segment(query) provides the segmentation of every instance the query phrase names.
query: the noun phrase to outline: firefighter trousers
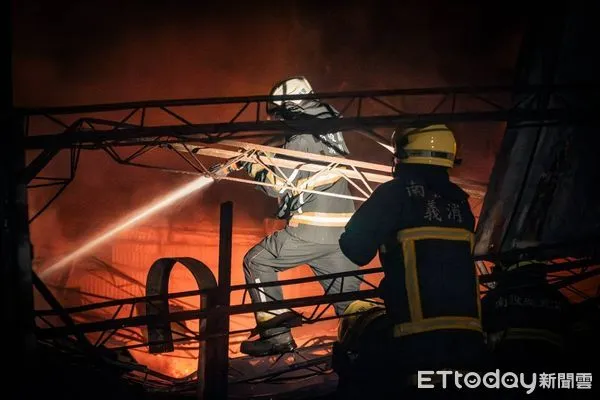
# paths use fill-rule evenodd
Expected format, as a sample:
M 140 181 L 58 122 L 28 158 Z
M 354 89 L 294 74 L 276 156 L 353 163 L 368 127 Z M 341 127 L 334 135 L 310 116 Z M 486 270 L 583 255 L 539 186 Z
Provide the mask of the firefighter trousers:
M 244 257 L 244 268 L 246 283 L 261 283 L 278 281 L 277 273 L 288 269 L 307 264 L 317 276 L 348 271 L 358 270 L 358 266 L 345 257 L 337 244 L 322 244 L 309 242 L 296 237 L 284 230 L 280 230 L 268 236 L 250 250 Z M 354 277 L 333 278 L 319 281 L 328 294 L 358 291 L 360 286 L 360 280 Z M 283 300 L 282 286 L 269 286 L 262 288 L 249 290 L 250 296 L 253 303 Z M 272 310 L 257 313 L 257 322 L 263 322 L 275 315 L 288 310 Z M 334 303 L 334 308 L 337 315 L 342 315 L 345 309 L 352 301 Z

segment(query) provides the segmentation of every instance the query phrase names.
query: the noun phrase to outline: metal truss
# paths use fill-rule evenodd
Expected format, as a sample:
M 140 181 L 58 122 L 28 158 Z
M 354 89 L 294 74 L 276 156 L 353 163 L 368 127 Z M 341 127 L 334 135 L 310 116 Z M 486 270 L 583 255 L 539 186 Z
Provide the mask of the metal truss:
M 253 304 L 244 302 L 239 305 L 233 305 L 223 309 L 202 311 L 198 310 L 181 311 L 170 313 L 169 320 L 173 323 L 191 320 L 203 319 L 216 314 L 236 315 L 264 311 L 311 306 L 316 306 L 310 316 L 301 316 L 303 324 L 310 324 L 339 317 L 322 317 L 326 310 L 336 302 L 352 300 L 364 300 L 377 295 L 374 286 L 359 276 L 384 272 L 381 268 L 370 268 L 357 271 L 293 279 L 267 283 L 239 285 L 230 287 L 232 291 L 242 290 L 246 292 L 249 288 L 265 287 L 278 285 L 285 286 L 348 277 L 357 277 L 373 288 L 356 292 L 331 294 Z M 112 318 L 104 320 L 78 324 L 77 330 L 85 334 L 108 331 L 115 331 L 132 327 L 145 326 L 154 319 L 146 316 L 128 317 L 122 317 L 124 308 L 129 310 L 139 304 L 151 304 L 153 300 L 160 300 L 160 295 L 119 299 L 63 309 L 68 313 L 72 314 L 118 308 L 120 312 L 104 313 L 113 314 Z M 594 276 L 600 273 L 600 269 L 594 268 L 599 259 L 593 258 L 586 258 L 577 260 L 557 260 L 548 267 L 548 273 L 555 273 L 563 271 L 572 271 L 572 276 L 551 276 L 551 282 L 563 287 Z M 48 328 L 38 328 L 37 332 L 39 339 L 47 339 L 73 334 L 72 330 L 65 326 L 55 326 Z M 169 294 L 168 298 L 172 300 L 205 294 L 209 291 L 193 290 Z M 36 317 L 45 318 L 57 315 L 57 311 L 50 309 L 36 311 Z M 480 277 L 481 283 L 493 282 L 498 279 L 498 275 L 490 274 Z M 180 341 L 206 339 L 207 335 L 185 337 L 175 340 Z M 126 349 L 147 346 L 146 342 L 130 346 L 124 346 L 119 349 Z M 250 329 L 231 331 L 230 334 L 249 333 Z M 326 307 L 319 310 L 322 305 Z
M 268 168 L 286 183 L 285 189 L 308 191 L 288 181 L 280 168 L 306 169 L 318 173 L 335 173 L 347 180 L 362 195 L 351 197 L 363 201 L 373 191 L 371 185 L 389 180 L 389 167 L 360 161 L 294 153 L 267 145 L 251 144 L 242 140 L 268 139 L 305 132 L 320 133 L 339 131 L 354 132 L 370 137 L 384 147 L 384 137 L 374 129 L 392 128 L 401 123 L 424 122 L 436 123 L 488 121 L 507 122 L 524 126 L 589 123 L 595 116 L 592 111 L 573 109 L 565 100 L 552 109 L 524 111 L 514 104 L 514 96 L 522 102 L 535 101 L 540 96 L 552 95 L 556 99 L 568 99 L 572 91 L 600 93 L 595 85 L 531 87 L 444 88 L 380 91 L 270 97 L 262 96 L 145 102 L 62 108 L 20 109 L 28 131 L 25 143 L 26 150 L 41 151 L 22 173 L 22 182 L 37 187 L 33 180 L 44 180 L 37 175 L 63 148 L 71 151 L 70 177 L 55 181 L 67 185 L 74 177 L 81 150 L 105 150 L 117 163 L 160 169 L 164 168 L 138 163 L 139 158 L 150 150 L 163 149 L 183 158 L 192 169 L 178 172 L 209 175 L 219 179 L 256 184 L 256 182 L 230 176 L 219 176 L 198 157 L 211 157 L 226 160 L 226 166 L 235 161 L 257 162 Z M 310 324 L 338 317 L 325 317 L 324 313 L 335 302 L 360 299 L 376 299 L 377 292 L 374 287 L 358 292 L 332 294 L 254 304 L 243 303 L 198 310 L 181 310 L 162 315 L 132 315 L 136 306 L 152 307 L 161 296 L 135 297 L 65 308 L 55 299 L 37 276 L 33 283 L 53 309 L 37 311 L 37 337 L 44 344 L 56 346 L 73 337 L 84 353 L 96 358 L 99 350 L 108 347 L 115 352 L 161 344 L 150 340 L 138 330 L 166 320 L 175 327 L 172 343 L 200 343 L 224 334 L 190 329 L 184 322 L 270 310 L 314 307 L 308 316 L 297 314 L 300 324 Z M 268 120 L 263 111 L 267 101 L 318 97 L 335 105 L 345 115 L 342 119 L 281 122 Z M 300 369 L 317 374 L 327 373 L 329 356 L 308 357 L 312 351 L 327 344 L 307 345 L 299 351 L 306 358 L 251 377 L 230 376 L 230 383 L 238 384 L 285 379 Z M 132 361 L 116 363 L 130 379 L 156 390 L 194 390 L 198 378 L 194 375 L 179 380 L 152 372 Z M 555 261 L 552 271 L 571 271 L 571 275 L 550 276 L 551 283 L 559 287 L 570 287 L 574 283 L 600 274 L 597 257 L 588 252 L 580 258 Z M 272 283 L 283 286 L 327 279 L 337 279 L 383 272 L 378 268 L 355 272 L 297 279 Z M 481 198 L 486 189 L 472 182 L 455 181 L 473 196 Z M 184 297 L 210 295 L 209 290 L 167 294 L 168 299 L 173 301 Z M 493 273 L 480 275 L 481 283 L 494 290 L 490 284 L 500 278 Z M 230 286 L 229 291 L 245 291 L 257 285 Z M 228 113 L 233 116 L 225 122 L 209 122 L 215 115 L 222 119 Z M 251 330 L 239 330 L 226 333 L 230 335 L 247 333 Z M 48 122 L 60 128 L 48 128 Z M 274 367 L 281 360 L 272 360 Z M 491 257 L 485 261 L 498 262 Z
M 249 144 L 238 141 L 246 139 L 268 139 L 305 132 L 319 133 L 337 131 L 352 132 L 367 136 L 389 150 L 384 137 L 374 129 L 392 128 L 401 123 L 434 122 L 496 121 L 538 126 L 544 125 L 586 123 L 594 118 L 593 112 L 571 108 L 566 99 L 574 93 L 599 93 L 595 85 L 560 85 L 556 86 L 531 86 L 518 88 L 505 86 L 436 88 L 330 93 L 313 95 L 261 96 L 154 101 L 72 107 L 20 109 L 26 131 L 25 148 L 32 151 L 41 151 L 22 173 L 22 182 L 41 187 L 31 181 L 49 181 L 45 185 L 62 185 L 59 191 L 32 217 L 32 221 L 53 202 L 74 178 L 80 149 L 102 149 L 120 164 L 160 169 L 164 168 L 135 162 L 143 155 L 157 148 L 166 148 L 172 150 L 192 167 L 192 171 L 173 171 L 183 173 L 207 173 L 208 169 L 200 163 L 195 154 L 222 158 L 241 156 L 230 148 L 245 149 L 245 159 L 273 166 L 276 170 L 282 166 L 266 155 L 267 148 L 248 148 Z M 318 98 L 336 104 L 345 118 L 324 120 L 269 121 L 265 111 L 268 101 L 277 100 Z M 336 165 L 350 168 L 345 177 L 363 196 L 354 196 L 358 200 L 365 199 L 372 189 L 367 182 L 380 182 L 390 178 L 372 176 L 389 171 L 390 167 L 350 160 L 324 160 L 314 155 L 302 154 L 301 159 L 318 164 L 318 171 L 337 169 Z M 62 149 L 71 149 L 71 170 L 68 179 L 36 176 Z M 557 99 L 555 108 L 523 111 L 519 106 L 550 95 Z M 485 190 L 481 184 L 464 182 L 463 186 L 472 196 L 479 197 Z M 207 149 L 217 143 L 229 145 L 229 152 Z M 213 122 L 215 114 L 223 119 L 228 113 L 232 118 L 219 122 Z M 240 178 L 224 177 L 228 180 L 243 182 Z M 125 154 L 119 148 L 134 147 Z M 277 154 L 276 148 L 268 148 L 268 153 Z M 359 172 L 361 168 L 367 168 L 364 176 Z M 359 179 L 358 185 L 351 181 Z
M 231 286 L 231 291 L 244 291 L 242 304 L 211 310 L 189 310 L 170 313 L 169 321 L 174 323 L 207 318 L 212 315 L 235 315 L 286 308 L 294 308 L 311 306 L 315 307 L 309 316 L 300 315 L 302 324 L 311 324 L 338 317 L 323 317 L 326 310 L 336 302 L 368 298 L 376 296 L 376 288 L 361 276 L 383 272 L 381 268 L 368 268 L 357 272 L 351 271 L 342 273 L 256 284 L 237 285 Z M 70 314 L 77 315 L 81 313 L 95 312 L 107 310 L 97 315 L 112 315 L 112 317 L 99 321 L 77 324 L 77 330 L 85 334 L 111 331 L 111 336 L 120 330 L 129 328 L 146 326 L 159 318 L 148 316 L 128 316 L 137 305 L 152 306 L 153 301 L 163 299 L 159 295 L 118 299 L 63 309 Z M 261 288 L 279 285 L 295 285 L 329 279 L 342 279 L 354 276 L 372 288 L 362 291 L 334 294 L 328 294 L 294 299 L 274 301 L 259 304 L 247 303 L 247 290 L 253 288 Z M 43 340 L 73 334 L 66 325 L 37 329 L 38 338 Z M 173 300 L 206 294 L 210 294 L 211 290 L 192 290 L 168 295 L 169 300 Z M 184 336 L 179 332 L 180 338 L 173 340 L 179 342 L 194 340 L 205 340 L 209 335 Z M 36 311 L 36 317 L 43 318 L 47 321 L 49 316 L 56 316 L 56 310 L 49 309 Z M 124 350 L 148 346 L 148 341 L 118 348 Z M 230 334 L 250 333 L 251 329 L 230 331 Z
M 74 180 L 80 156 L 80 148 L 72 148 L 68 150 L 70 154 L 69 161 L 69 174 L 67 177 L 53 176 L 39 176 L 39 174 L 51 159 L 58 154 L 58 150 L 44 150 L 28 167 L 21 178 L 23 183 L 28 183 L 27 189 L 37 189 L 42 188 L 57 187 L 55 193 L 29 218 L 29 224 L 39 217 L 64 191 L 70 183 Z
M 372 184 L 381 184 L 392 179 L 389 166 L 378 164 L 314 154 L 243 142 L 224 140 L 217 145 L 201 146 L 182 143 L 167 146 L 194 167 L 199 174 L 207 174 L 217 180 L 223 180 L 271 187 L 290 190 L 293 194 L 303 192 L 326 196 L 345 198 L 361 201 L 365 201 L 374 190 Z M 222 158 L 229 160 L 223 168 L 234 162 L 246 162 L 259 164 L 268 169 L 274 176 L 277 183 L 257 182 L 252 179 L 227 176 L 223 176 L 213 169 L 207 167 L 199 160 L 198 155 L 203 156 Z M 363 196 L 356 196 L 326 193 L 309 189 L 312 181 L 325 176 L 332 176 L 345 180 Z M 479 183 L 457 178 L 450 178 L 475 199 L 483 199 L 486 190 L 485 186 Z M 302 170 L 315 173 L 301 185 L 295 183 L 283 172 L 282 168 Z
M 28 119 L 27 128 L 32 129 L 31 117 L 41 117 L 61 126 L 63 131 L 29 133 L 25 143 L 26 149 L 69 148 L 73 147 L 100 148 L 110 145 L 116 146 L 154 144 L 191 141 L 212 143 L 235 136 L 238 140 L 253 137 L 268 137 L 294 134 L 298 132 L 325 132 L 355 130 L 369 131 L 375 128 L 392 128 L 401 123 L 426 122 L 510 121 L 545 125 L 550 124 L 584 122 L 593 116 L 583 110 L 569 109 L 567 105 L 540 111 L 521 112 L 511 100 L 517 95 L 523 102 L 532 102 L 541 96 L 551 95 L 564 100 L 574 92 L 598 93 L 596 85 L 558 85 L 518 87 L 504 86 L 480 87 L 456 87 L 329 93 L 305 95 L 259 96 L 156 101 L 56 108 L 22 109 L 21 114 Z M 339 103 L 344 119 L 280 121 L 269 121 L 264 111 L 269 100 L 319 99 Z M 206 122 L 202 117 L 226 114 L 231 109 L 234 116 L 226 122 Z M 124 114 L 119 118 L 102 118 L 98 115 L 110 113 Z M 163 116 L 149 120 L 148 112 L 158 110 Z M 75 121 L 68 123 L 63 119 L 68 116 Z M 171 120 L 178 124 L 169 124 Z
M 112 351 L 123 351 L 160 344 L 156 342 L 149 342 L 147 336 L 139 334 L 134 328 L 142 329 L 155 322 L 156 316 L 132 316 L 135 307 L 141 305 L 150 306 L 162 296 L 146 296 L 114 300 L 63 309 L 58 302 L 52 302 L 53 309 L 36 311 L 36 317 L 47 326 L 49 320 L 59 318 L 60 323 L 49 327 L 38 325 L 37 336 L 44 343 L 52 343 L 72 335 L 96 348 L 105 347 L 111 338 L 116 338 L 108 348 Z M 207 310 L 190 310 L 171 312 L 167 317 L 174 327 L 173 343 L 197 343 L 208 340 L 216 335 L 190 329 L 184 322 L 192 320 L 205 320 L 216 314 L 232 315 L 286 308 L 290 309 L 309 306 L 314 307 L 309 315 L 298 314 L 301 324 L 312 324 L 326 320 L 340 318 L 336 316 L 322 316 L 335 302 L 360 299 L 379 302 L 375 288 L 361 276 L 383 272 L 381 268 L 370 268 L 359 271 L 293 279 L 270 283 L 260 283 L 261 287 L 273 285 L 294 285 L 328 279 L 342 279 L 355 276 L 370 285 L 370 289 L 355 292 L 332 294 L 327 289 L 324 296 L 315 296 L 256 304 L 246 303 L 246 293 L 248 289 L 257 288 L 258 284 L 235 285 L 231 287 L 231 291 L 244 291 L 242 304 Z M 243 363 L 246 358 L 231 360 L 230 384 L 240 384 L 261 382 L 265 383 L 296 379 L 298 371 L 306 371 L 299 376 L 306 377 L 330 373 L 330 346 L 334 338 L 325 339 L 319 343 L 309 343 L 292 353 L 292 362 L 281 362 L 281 357 L 266 358 L 263 362 L 269 365 L 265 370 L 251 376 L 236 373 L 236 363 Z M 575 283 L 600 275 L 597 256 L 578 259 L 556 260 L 548 267 L 549 283 L 557 288 L 568 288 Z M 133 362 L 121 363 L 121 368 L 127 372 L 126 377 L 136 382 L 142 382 L 155 390 L 192 391 L 199 379 L 195 374 L 179 379 L 145 369 Z M 206 289 L 168 294 L 169 301 L 210 293 Z M 503 277 L 496 274 L 480 276 L 481 284 L 497 281 Z M 248 334 L 252 329 L 230 330 L 229 335 Z M 126 339 L 130 344 L 118 346 L 119 338 Z M 197 346 L 192 347 L 186 346 L 187 350 L 199 350 Z M 94 342 L 89 341 L 90 334 L 96 338 Z M 41 282 L 36 281 L 36 287 L 40 288 Z M 570 274 L 559 274 L 566 271 Z
M 116 300 L 68 308 L 64 308 L 52 296 L 37 276 L 34 283 L 52 308 L 48 310 L 39 310 L 36 316 L 39 320 L 37 333 L 38 340 L 45 344 L 60 342 L 74 334 L 78 342 L 91 354 L 90 347 L 101 349 L 105 347 L 114 352 L 124 351 L 163 344 L 159 342 L 149 342 L 148 335 L 139 334 L 152 324 L 152 316 L 133 317 L 133 313 L 138 306 L 153 307 L 155 300 L 161 300 L 163 296 L 149 296 Z M 299 370 L 308 370 L 310 374 L 331 372 L 327 366 L 330 357 L 312 353 L 320 353 L 322 349 L 330 347 L 332 337 L 327 343 L 307 343 L 292 354 L 294 361 L 283 363 L 278 359 L 270 359 L 262 361 L 269 365 L 264 374 L 255 376 L 233 376 L 230 380 L 232 384 L 255 383 L 259 381 L 274 383 Z M 134 362 L 128 362 L 121 365 L 128 379 L 138 383 L 143 383 L 154 390 L 185 391 L 194 389 L 198 383 L 198 378 L 194 373 L 186 378 L 175 379 L 162 374 L 146 370 Z M 333 295 L 329 301 L 327 295 L 291 300 L 297 307 L 309 305 L 314 305 L 313 311 L 307 316 L 301 316 L 303 324 L 310 324 L 338 317 L 324 317 L 326 310 L 336 301 L 353 299 L 375 294 L 374 289 L 361 292 Z M 212 338 L 204 331 L 194 331 L 186 325 L 185 321 L 211 318 L 204 310 L 191 310 L 181 311 L 188 314 L 183 316 L 170 312 L 177 317 L 172 322 L 174 336 L 172 341 L 179 344 L 204 342 Z M 244 290 L 243 304 L 229 307 L 228 315 L 242 314 L 251 312 L 255 305 L 246 303 L 246 290 L 257 285 L 239 285 L 231 287 L 232 291 Z M 284 285 L 300 284 L 328 278 L 343 279 L 357 273 L 343 273 L 330 276 L 303 278 L 285 281 Z M 186 297 L 210 294 L 210 290 L 201 290 L 170 294 L 168 300 L 178 300 Z M 382 272 L 379 268 L 361 271 L 361 275 Z M 230 335 L 249 333 L 250 329 L 230 331 Z M 102 321 L 110 324 L 116 323 L 115 327 L 93 326 Z M 244 362 L 239 359 L 231 360 L 233 374 L 236 370 L 235 365 Z M 197 346 L 184 346 L 189 351 L 197 350 L 201 347 Z M 279 303 L 273 302 L 264 305 L 266 310 Z M 359 277 L 357 278 L 374 288 L 375 287 Z M 269 286 L 277 283 L 269 283 L 261 286 Z M 212 337 L 223 335 L 216 332 Z M 126 340 L 128 344 L 118 345 Z M 144 376 L 143 382 L 140 375 Z

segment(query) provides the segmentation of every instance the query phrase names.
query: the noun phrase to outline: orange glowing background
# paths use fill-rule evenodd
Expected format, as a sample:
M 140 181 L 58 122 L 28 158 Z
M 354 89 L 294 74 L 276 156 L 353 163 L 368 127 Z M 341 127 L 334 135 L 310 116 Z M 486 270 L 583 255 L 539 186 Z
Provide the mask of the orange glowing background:
M 18 106 L 54 106 L 163 99 L 264 94 L 283 76 L 306 74 L 317 91 L 329 91 L 510 83 L 520 38 L 520 21 L 499 4 L 492 15 L 475 1 L 468 9 L 433 1 L 426 10 L 419 1 L 394 8 L 391 1 L 369 9 L 363 2 L 345 2 L 344 7 L 323 5 L 313 9 L 298 2 L 246 2 L 242 10 L 238 2 L 178 2 L 160 7 L 146 2 L 37 2 L 25 0 L 15 3 L 14 69 L 15 99 Z M 174 256 L 195 257 L 217 272 L 218 205 L 223 201 L 234 200 L 233 284 L 243 283 L 241 261 L 245 252 L 276 226 L 269 222 L 276 204 L 246 184 L 218 183 L 116 237 L 91 254 L 114 268 L 113 272 L 84 258 L 69 272 L 48 280 L 55 294 L 66 306 L 142 295 L 147 270 L 156 258 Z M 59 259 L 122 216 L 187 181 L 188 177 L 117 165 L 101 152 L 83 152 L 75 181 L 47 211 L 30 226 L 37 267 Z M 486 182 L 504 127 L 498 123 L 479 123 L 454 125 L 463 162 L 454 172 L 459 176 Z M 183 347 L 170 355 L 150 356 L 142 349 L 131 352 L 141 363 L 174 376 L 184 376 L 195 369 L 196 350 Z M 388 164 L 389 154 L 363 137 L 349 135 L 346 139 L 355 159 Z M 237 110 L 209 108 L 199 114 L 183 110 L 183 115 L 201 123 L 229 120 Z M 299 328 L 296 335 L 300 343 L 316 336 L 335 336 L 336 322 Z M 171 292 L 196 289 L 186 270 L 174 269 Z M 317 282 L 284 289 L 287 298 L 323 293 Z M 30 213 L 37 211 L 53 192 L 49 188 L 30 191 Z M 182 166 L 170 153 L 150 152 L 144 161 L 168 166 Z M 44 176 L 65 173 L 69 154 L 64 151 L 43 172 Z M 430 110 L 436 101 L 414 99 L 399 105 L 412 112 Z M 250 315 L 232 318 L 231 329 L 249 328 L 254 324 Z M 307 266 L 281 273 L 281 279 L 310 275 Z M 186 309 L 198 307 L 198 299 L 186 299 L 177 305 Z M 232 337 L 230 356 L 237 356 L 238 343 L 243 337 Z M 55 125 L 39 122 L 37 129 L 47 133 L 57 129 Z M 171 123 L 163 116 L 149 116 L 153 123 Z M 241 302 L 241 293 L 233 293 L 232 303 Z M 472 204 L 477 214 L 481 204 Z

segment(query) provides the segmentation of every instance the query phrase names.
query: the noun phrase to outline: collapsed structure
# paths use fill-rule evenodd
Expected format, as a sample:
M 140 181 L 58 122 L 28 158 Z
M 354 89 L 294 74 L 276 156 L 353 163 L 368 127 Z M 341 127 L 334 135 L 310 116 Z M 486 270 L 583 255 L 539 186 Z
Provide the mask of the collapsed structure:
M 507 132 L 487 187 L 453 177 L 471 196 L 473 202 L 486 196 L 477 231 L 475 254 L 483 272 L 506 253 L 517 252 L 553 262 L 549 272 L 572 271 L 551 276 L 550 282 L 580 295 L 572 285 L 580 281 L 588 285 L 581 320 L 586 322 L 588 313 L 597 313 L 597 256 L 598 212 L 591 188 L 597 180 L 598 159 L 593 152 L 597 139 L 591 128 L 598 99 L 598 87 L 592 62 L 578 45 L 577 37 L 588 36 L 595 27 L 585 21 L 590 14 L 575 7 L 563 24 L 562 20 L 540 22 L 533 26 L 518 69 L 519 85 L 513 87 L 420 89 L 351 93 L 319 94 L 319 98 L 345 101 L 345 119 L 329 121 L 304 121 L 285 123 L 261 119 L 260 111 L 268 96 L 226 99 L 208 99 L 91 106 L 57 109 L 23 110 L 16 116 L 28 120 L 31 131 L 21 144 L 25 149 L 42 151 L 21 173 L 21 182 L 32 183 L 43 168 L 61 149 L 70 149 L 74 168 L 81 150 L 103 150 L 119 163 L 143 166 L 138 162 L 148 150 L 156 148 L 174 152 L 186 160 L 191 169 L 175 172 L 190 174 L 211 174 L 206 159 L 257 161 L 267 166 L 293 168 L 340 173 L 356 190 L 355 201 L 367 198 L 375 185 L 389 179 L 389 166 L 351 160 L 332 160 L 324 156 L 300 154 L 246 141 L 310 129 L 323 131 L 356 130 L 381 142 L 376 130 L 415 120 L 433 122 L 494 120 L 507 122 Z M 38 310 L 36 335 L 40 343 L 68 343 L 65 352 L 83 346 L 85 354 L 100 354 L 108 368 L 120 369 L 122 375 L 154 387 L 175 386 L 194 392 L 200 383 L 202 395 L 222 395 L 224 386 L 264 380 L 275 379 L 283 374 L 293 380 L 297 369 L 318 368 L 323 375 L 328 369 L 328 348 L 319 342 L 300 351 L 305 360 L 294 360 L 270 371 L 258 369 L 257 375 L 231 377 L 227 368 L 229 348 L 229 317 L 259 310 L 245 303 L 243 294 L 238 297 L 240 304 L 230 303 L 230 291 L 245 292 L 245 285 L 231 285 L 231 221 L 225 220 L 221 227 L 219 269 L 212 268 L 212 279 L 218 274 L 219 285 L 207 278 L 204 290 L 185 293 L 196 298 L 198 309 L 173 307 L 168 296 L 168 278 L 151 287 L 139 276 L 133 280 L 146 291 L 126 298 L 83 304 L 65 309 L 60 302 L 74 293 L 65 291 L 58 300 L 34 274 L 33 282 L 50 309 Z M 206 347 L 199 346 L 201 363 L 182 373 L 182 381 L 157 372 L 150 382 L 139 377 L 147 372 L 131 357 L 131 343 L 112 348 L 118 363 L 104 352 L 110 339 L 136 328 L 136 347 L 148 347 L 148 338 L 163 337 L 150 345 L 154 354 L 172 350 L 174 341 L 206 342 Z M 319 305 L 341 300 L 372 297 L 374 293 L 373 281 L 360 293 L 283 300 L 261 309 L 287 307 L 292 308 L 316 306 L 312 315 L 301 317 L 305 325 L 323 319 Z M 195 123 L 173 110 L 180 106 L 198 107 L 220 104 L 227 108 L 240 104 L 232 121 L 220 123 Z M 431 112 L 405 114 L 395 105 L 394 97 L 429 96 L 438 99 Z M 488 100 L 459 113 L 449 105 L 464 96 Z M 148 125 L 145 119 L 152 110 L 174 117 L 177 121 Z M 190 263 L 186 266 L 196 276 L 211 276 L 207 265 Z M 482 292 L 492 289 L 493 275 L 481 275 Z M 183 260 L 171 259 L 155 265 L 167 270 Z M 123 261 L 117 250 L 105 270 Z M 512 102 L 498 105 L 495 100 L 512 96 Z M 69 124 L 60 119 L 64 114 L 77 117 Z M 212 308 L 197 300 L 200 295 L 212 303 Z M 122 148 L 136 147 L 134 152 L 124 156 Z M 50 126 L 56 123 L 64 125 L 57 134 Z M 381 271 L 369 269 L 358 272 L 363 276 Z M 239 182 L 244 179 L 232 176 L 221 179 Z M 302 277 L 291 284 L 317 280 Z M 66 185 L 72 178 L 52 180 Z M 53 326 L 45 326 L 42 319 L 53 321 Z M 309 98 L 313 95 L 302 95 L 288 98 Z M 583 338 L 593 329 L 582 330 Z M 83 312 L 92 318 L 80 318 Z

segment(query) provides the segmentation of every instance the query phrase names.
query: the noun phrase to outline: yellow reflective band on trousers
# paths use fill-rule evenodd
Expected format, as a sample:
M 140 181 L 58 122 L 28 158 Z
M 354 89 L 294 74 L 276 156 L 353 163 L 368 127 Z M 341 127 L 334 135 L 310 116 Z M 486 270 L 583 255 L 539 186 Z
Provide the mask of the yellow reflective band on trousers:
M 426 331 L 445 329 L 464 329 L 482 332 L 481 321 L 481 305 L 479 295 L 479 282 L 476 278 L 477 308 L 478 318 L 454 316 L 444 317 L 423 318 L 422 306 L 419 286 L 415 242 L 422 240 L 437 240 L 464 241 L 469 243 L 472 253 L 474 245 L 474 234 L 468 230 L 457 228 L 431 227 L 408 228 L 397 233 L 397 239 L 402 246 L 404 260 L 406 288 L 411 322 L 397 325 L 394 330 L 395 336 L 403 336 Z
M 557 334 L 550 331 L 541 329 L 519 328 L 510 328 L 503 332 L 501 332 L 504 340 L 527 340 L 544 341 L 557 346 L 562 347 L 563 345 L 563 340 L 561 336 Z
M 294 215 L 289 221 L 289 226 L 296 227 L 301 224 L 326 227 L 344 227 L 352 217 L 353 213 L 331 213 L 309 212 Z

